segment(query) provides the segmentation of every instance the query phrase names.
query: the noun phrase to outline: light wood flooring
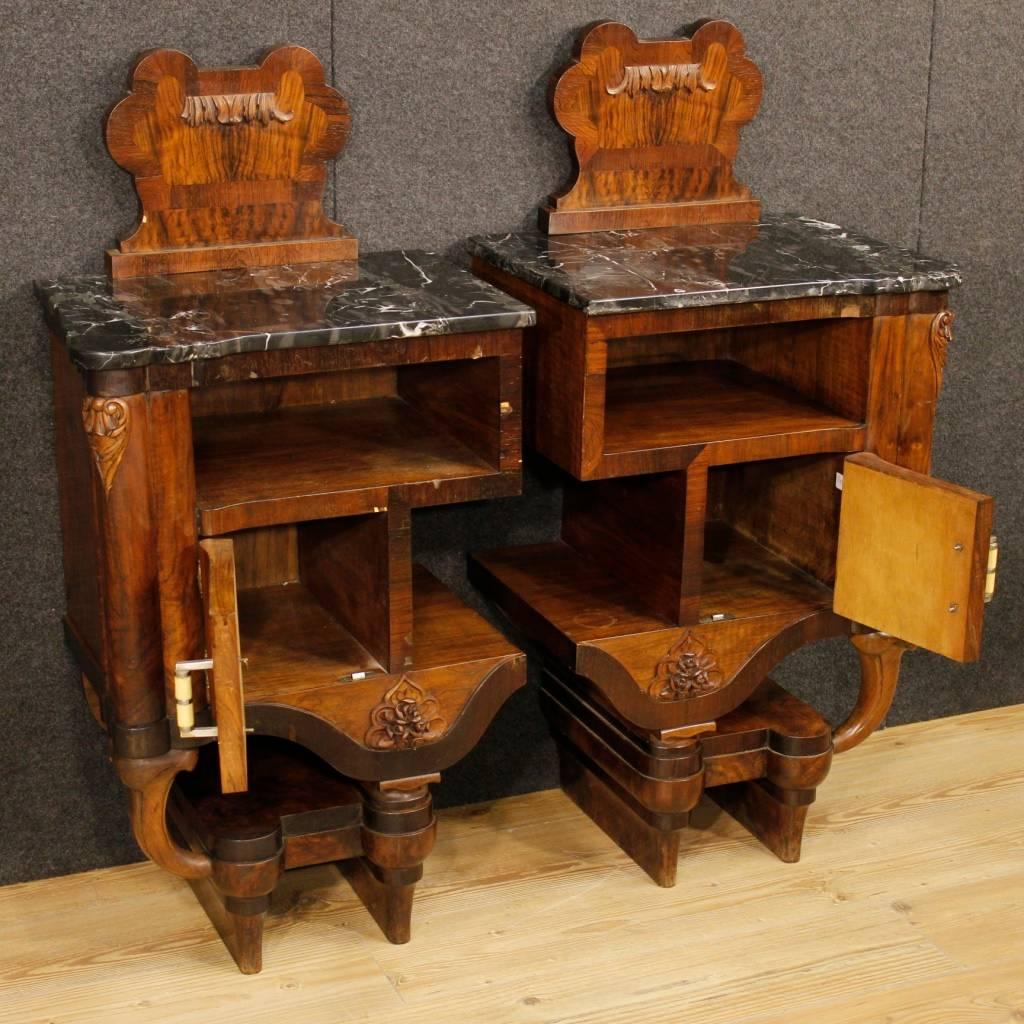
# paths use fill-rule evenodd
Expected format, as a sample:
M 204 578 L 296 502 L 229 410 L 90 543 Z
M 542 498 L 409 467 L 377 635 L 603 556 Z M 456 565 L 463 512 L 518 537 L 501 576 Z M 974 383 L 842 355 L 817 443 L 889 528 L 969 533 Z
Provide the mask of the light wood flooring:
M 284 1024 L 503 1022 L 579 1024 L 768 1024 L 981 1024 L 1024 1021 L 1024 705 L 884 731 L 837 760 L 810 813 L 802 863 L 784 866 L 726 817 L 703 808 L 685 849 L 675 890 L 660 890 L 557 790 L 442 813 L 438 842 L 417 896 L 411 944 L 390 947 L 332 867 L 290 874 L 267 926 L 263 975 L 241 977 L 186 885 L 144 864 L 0 889 L 0 1023 L 5 1024 L 124 1022 L 280 1022 Z

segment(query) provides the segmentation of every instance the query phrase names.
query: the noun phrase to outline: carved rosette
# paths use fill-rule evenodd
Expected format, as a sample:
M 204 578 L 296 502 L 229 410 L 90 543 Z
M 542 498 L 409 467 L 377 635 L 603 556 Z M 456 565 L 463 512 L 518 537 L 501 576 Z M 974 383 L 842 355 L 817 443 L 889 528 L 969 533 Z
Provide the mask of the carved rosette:
M 724 675 L 712 650 L 699 638 L 687 630 L 658 663 L 647 692 L 658 701 L 674 701 L 697 697 L 714 691 L 723 685 Z
M 126 402 L 116 398 L 88 397 L 83 401 L 82 414 L 84 427 L 96 466 L 104 486 L 105 493 L 109 494 L 112 484 L 128 443 L 130 423 L 129 410 Z
M 386 692 L 381 701 L 370 713 L 370 726 L 365 739 L 366 747 L 377 750 L 409 749 L 437 740 L 448 726 L 439 712 L 439 703 L 433 695 L 426 693 L 407 677 L 403 676 L 398 683 Z
M 952 325 L 956 314 L 950 310 L 944 310 L 936 315 L 931 325 L 929 340 L 929 348 L 936 378 L 940 383 L 946 362 L 948 349 L 952 339 Z

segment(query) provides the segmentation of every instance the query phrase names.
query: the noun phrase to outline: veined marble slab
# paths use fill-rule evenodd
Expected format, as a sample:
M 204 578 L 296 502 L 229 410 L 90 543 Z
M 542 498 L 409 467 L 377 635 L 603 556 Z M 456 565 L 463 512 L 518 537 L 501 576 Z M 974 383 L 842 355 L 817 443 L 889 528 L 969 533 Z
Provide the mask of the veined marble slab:
M 794 215 L 767 216 L 759 223 L 626 230 L 551 236 L 536 231 L 475 237 L 468 242 L 471 253 L 590 315 L 693 307 L 817 296 L 869 294 L 948 290 L 962 281 L 956 266 L 845 230 L 837 225 Z
M 156 363 L 178 363 L 248 352 L 335 345 L 399 338 L 521 328 L 536 322 L 533 310 L 433 252 L 399 250 L 365 255 L 356 261 L 216 271 L 111 281 L 102 275 L 36 282 L 48 323 L 65 342 L 75 363 L 87 370 L 129 369 Z

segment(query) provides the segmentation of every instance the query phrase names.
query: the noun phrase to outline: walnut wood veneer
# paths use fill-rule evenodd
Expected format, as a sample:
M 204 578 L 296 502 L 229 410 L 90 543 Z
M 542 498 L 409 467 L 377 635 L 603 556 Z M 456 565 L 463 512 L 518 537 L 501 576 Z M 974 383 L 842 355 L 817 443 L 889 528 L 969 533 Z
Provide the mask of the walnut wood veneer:
M 915 645 L 964 662 L 979 657 L 992 519 L 991 498 L 929 477 L 933 423 L 951 331 L 948 289 L 959 281 L 954 268 L 818 221 L 792 217 L 762 217 L 730 175 L 739 125 L 756 112 L 761 82 L 734 27 L 714 21 L 687 40 L 639 41 L 622 25 L 604 24 L 583 35 L 578 62 L 558 81 L 554 117 L 576 138 L 577 180 L 549 207 L 544 231 L 473 239 L 474 272 L 539 311 L 526 350 L 526 445 L 566 473 L 561 536 L 554 542 L 478 553 L 472 578 L 545 658 L 544 705 L 559 746 L 563 785 L 572 798 L 661 885 L 674 883 L 680 831 L 704 790 L 785 861 L 798 858 L 805 816 L 833 755 L 859 744 L 883 721 L 893 699 L 902 655 Z M 844 634 L 853 640 L 862 667 L 859 699 L 848 719 L 832 730 L 812 708 L 767 679 L 775 664 L 805 644 Z
M 520 329 L 534 321 L 532 311 L 431 253 L 385 252 L 354 261 L 356 243 L 322 213 L 325 161 L 340 149 L 349 128 L 345 102 L 324 83 L 321 65 L 301 47 L 281 47 L 256 68 L 201 70 L 173 50 L 149 53 L 134 68 L 132 91 L 107 122 L 111 153 L 135 175 L 143 210 L 139 228 L 111 258 L 116 282 L 85 278 L 39 285 L 50 327 L 67 596 L 66 631 L 131 801 L 132 826 L 141 849 L 159 866 L 189 881 L 243 972 L 261 970 L 263 916 L 283 870 L 336 861 L 390 942 L 409 940 L 413 891 L 436 834 L 429 786 L 477 742 L 505 700 L 525 682 L 525 656 L 411 557 L 416 508 L 514 494 L 520 490 Z

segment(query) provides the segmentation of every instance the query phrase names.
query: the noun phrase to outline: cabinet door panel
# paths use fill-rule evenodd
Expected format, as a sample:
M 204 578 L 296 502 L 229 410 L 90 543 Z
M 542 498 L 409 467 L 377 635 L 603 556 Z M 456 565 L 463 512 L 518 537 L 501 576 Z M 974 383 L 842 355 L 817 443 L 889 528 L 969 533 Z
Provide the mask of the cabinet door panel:
M 986 572 L 992 520 L 992 498 L 894 465 L 868 453 L 860 453 L 845 460 L 834 603 L 837 614 L 961 662 L 977 659 L 980 649 Z
M 200 541 L 200 560 L 203 600 L 205 613 L 207 654 L 214 664 L 211 672 L 212 702 L 217 730 L 222 791 L 227 794 L 247 791 L 247 762 L 244 705 L 234 551 L 232 540 L 219 538 Z

